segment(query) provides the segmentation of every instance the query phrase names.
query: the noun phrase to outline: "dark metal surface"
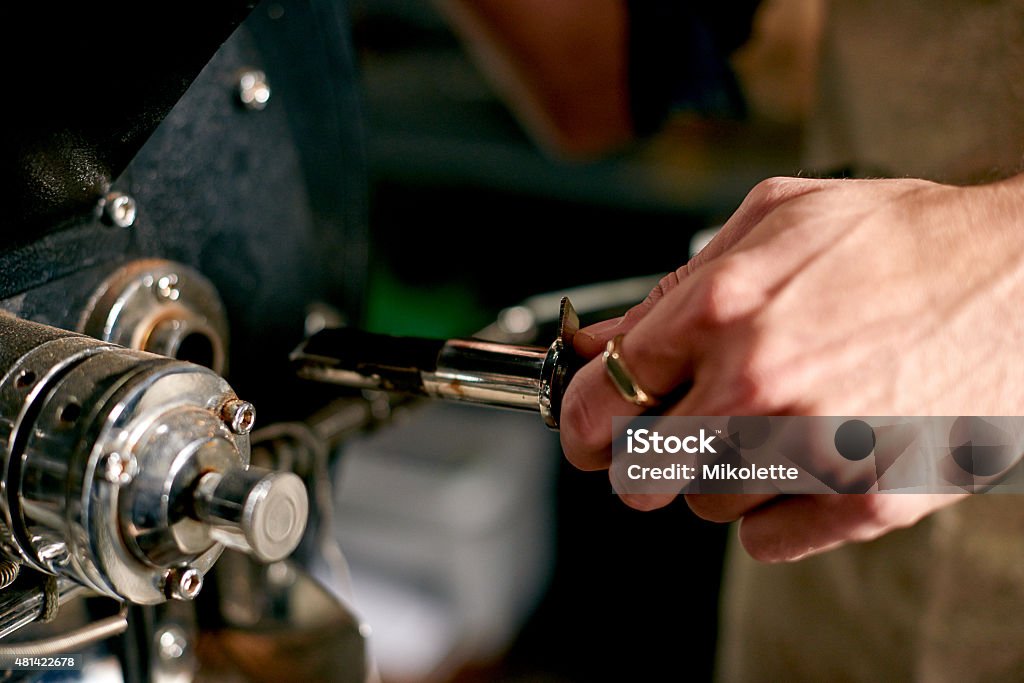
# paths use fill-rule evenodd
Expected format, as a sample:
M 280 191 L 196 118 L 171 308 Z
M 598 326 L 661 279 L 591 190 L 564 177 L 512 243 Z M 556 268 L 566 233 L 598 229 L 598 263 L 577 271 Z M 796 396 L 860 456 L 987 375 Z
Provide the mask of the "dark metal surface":
M 72 329 L 92 290 L 119 264 L 139 257 L 162 257 L 190 265 L 211 279 L 223 298 L 231 328 L 231 375 L 240 391 L 253 398 L 265 419 L 290 410 L 281 387 L 289 385 L 286 356 L 303 333 L 304 308 L 313 301 L 327 301 L 357 321 L 361 312 L 367 264 L 363 167 L 355 77 L 343 13 L 328 0 L 288 0 L 258 7 L 214 57 L 111 187 L 131 195 L 138 202 L 138 217 L 131 229 L 109 227 L 90 212 L 48 227 L 60 227 L 30 243 L 0 248 L 0 307 L 24 317 Z M 154 46 L 181 48 L 204 36 L 203 12 L 192 12 L 187 29 L 177 22 L 153 22 L 145 32 Z M 237 74 L 247 66 L 265 71 L 274 92 L 264 111 L 252 111 L 237 103 Z M 129 49 L 88 75 L 91 86 L 107 95 L 122 76 L 141 77 L 135 66 L 117 69 L 137 58 Z M 69 34 L 77 17 L 58 13 L 45 24 L 58 35 Z M 57 128 L 80 113 L 70 105 L 39 119 Z M 15 169 L 28 165 L 21 148 L 8 146 L 1 162 Z M 110 33 L 90 36 L 96 42 L 109 39 Z M 117 13 L 112 9 L 107 19 L 117 27 Z
M 0 310 L 66 329 L 76 328 L 93 292 L 115 269 L 138 259 L 165 259 L 190 266 L 210 280 L 223 301 L 230 329 L 232 382 L 259 406 L 261 424 L 308 414 L 323 403 L 317 390 L 295 391 L 286 356 L 304 333 L 307 306 L 316 303 L 340 312 L 348 322 L 360 321 L 368 266 L 361 120 L 344 4 L 329 0 L 280 0 L 253 7 L 247 0 L 203 4 L 194 0 L 158 7 L 116 0 L 80 6 L 18 6 L 5 13 L 2 53 L 11 69 L 5 88 L 6 127 L 0 135 L 0 194 L 8 216 L 0 230 Z M 159 626 L 149 609 L 132 608 L 130 637 L 118 642 L 125 680 L 147 680 L 161 672 L 151 666 L 150 639 Z M 363 665 L 339 670 L 339 663 L 363 651 L 357 624 L 349 618 L 349 637 L 340 646 L 334 629 L 314 629 L 331 653 L 335 672 L 362 681 Z M 239 77 L 246 69 L 264 72 L 272 94 L 262 110 L 239 103 Z M 133 221 L 104 218 L 100 199 L 111 191 L 131 198 L 138 212 Z M 16 338 L 5 336 L 0 318 L 0 359 L 24 352 Z
M 120 173 L 225 39 L 256 3 L 245 0 L 230 0 L 212 3 L 195 0 L 152 6 L 126 0 L 112 0 L 99 5 L 70 3 L 58 7 L 45 3 L 18 3 L 6 8 L 2 29 L 3 61 L 9 67 L 5 74 L 5 123 L 2 135 L 4 152 L 0 174 L 5 178 L 2 203 L 10 220 L 0 238 L 7 243 L 53 229 L 62 222 L 88 213 L 112 179 Z

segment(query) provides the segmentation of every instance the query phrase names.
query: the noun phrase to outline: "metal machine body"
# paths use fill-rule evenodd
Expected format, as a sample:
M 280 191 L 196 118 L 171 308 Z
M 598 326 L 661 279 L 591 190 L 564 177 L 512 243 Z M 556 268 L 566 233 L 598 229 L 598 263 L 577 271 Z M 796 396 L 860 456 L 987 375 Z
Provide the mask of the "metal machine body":
M 255 418 L 253 405 L 239 399 L 221 377 L 203 367 L 114 346 L 89 338 L 5 316 L 0 317 L 0 338 L 7 340 L 0 358 L 0 414 L 17 418 L 0 422 L 0 435 L 7 446 L 3 456 L 3 492 L 0 503 L 3 554 L 46 574 L 67 576 L 100 594 L 138 604 L 156 604 L 169 598 L 192 599 L 198 594 L 204 577 L 227 544 L 269 561 L 282 559 L 296 547 L 304 529 L 308 506 L 304 486 L 295 474 L 250 469 L 248 434 Z
M 364 636 L 337 591 L 325 593 L 307 573 L 326 553 L 337 566 L 323 514 L 331 499 L 316 487 L 334 438 L 374 419 L 371 409 L 349 404 L 320 417 L 324 431 L 304 423 L 335 396 L 300 388 L 286 357 L 305 331 L 310 311 L 358 322 L 367 272 L 364 174 L 354 68 L 343 7 L 327 0 L 209 3 L 188 2 L 155 9 L 117 0 L 88 8 L 18 6 L 5 23 L 4 57 L 18 66 L 7 92 L 13 119 L 4 131 L 1 192 L 7 209 L 0 243 L 0 656 L 74 646 L 79 653 L 105 638 L 98 654 L 115 655 L 125 681 L 236 677 L 252 658 L 249 644 L 225 660 L 230 643 L 250 643 L 250 632 L 260 630 L 264 651 L 289 633 L 330 631 L 341 645 L 318 660 L 342 680 L 363 681 L 366 675 Z M 18 34 L 46 26 L 48 59 L 36 59 Z M 272 667 L 253 667 L 243 678 L 274 677 Z M 252 433 L 256 405 L 267 437 Z M 282 648 L 280 667 L 300 654 Z M 302 433 L 301 449 L 280 434 Z M 300 612 L 312 599 L 324 612 Z M 237 580 L 222 580 L 219 565 Z

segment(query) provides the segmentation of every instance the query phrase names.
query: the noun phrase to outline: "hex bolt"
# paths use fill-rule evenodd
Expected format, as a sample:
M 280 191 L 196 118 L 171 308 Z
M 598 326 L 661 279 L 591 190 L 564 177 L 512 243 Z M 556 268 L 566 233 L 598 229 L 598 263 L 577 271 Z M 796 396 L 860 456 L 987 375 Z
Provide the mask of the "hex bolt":
M 243 106 L 250 110 L 260 111 L 265 108 L 269 100 L 271 91 L 264 72 L 256 69 L 247 69 L 240 74 L 238 85 L 238 97 Z
M 117 452 L 110 452 L 104 459 L 101 466 L 104 478 L 109 482 L 116 485 L 121 486 L 129 484 L 139 472 L 139 466 L 138 461 L 134 454 L 130 453 L 124 454 Z
M 188 641 L 185 632 L 180 626 L 174 625 L 170 625 L 161 629 L 156 636 L 157 648 L 158 653 L 161 659 L 169 661 L 176 660 L 182 657 L 188 649 Z
M 127 228 L 133 225 L 137 216 L 137 205 L 135 200 L 130 196 L 126 194 L 117 192 L 112 192 L 106 195 L 103 204 L 103 214 L 105 219 L 114 226 L 121 228 Z
M 197 568 L 187 567 L 175 567 L 168 569 L 164 576 L 164 588 L 167 598 L 185 601 L 191 601 L 198 595 L 202 588 L 203 582 L 203 575 Z
M 246 401 L 235 398 L 224 403 L 221 410 L 221 417 L 227 424 L 233 433 L 240 435 L 247 435 L 252 429 L 255 422 L 255 409 L 253 405 Z

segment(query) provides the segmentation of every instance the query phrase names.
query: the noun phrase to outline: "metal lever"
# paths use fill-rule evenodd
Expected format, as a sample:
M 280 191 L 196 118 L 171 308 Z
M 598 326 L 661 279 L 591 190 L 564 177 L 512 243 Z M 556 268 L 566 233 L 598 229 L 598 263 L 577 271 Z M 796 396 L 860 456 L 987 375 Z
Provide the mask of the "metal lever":
M 374 334 L 348 328 L 324 329 L 309 338 L 291 354 L 297 374 L 304 378 L 351 387 L 408 393 L 443 399 L 540 412 L 548 427 L 558 429 L 562 397 L 578 364 L 572 342 L 579 325 L 578 317 L 568 298 L 561 298 L 558 336 L 548 348 L 498 343 L 471 338 L 442 340 Z

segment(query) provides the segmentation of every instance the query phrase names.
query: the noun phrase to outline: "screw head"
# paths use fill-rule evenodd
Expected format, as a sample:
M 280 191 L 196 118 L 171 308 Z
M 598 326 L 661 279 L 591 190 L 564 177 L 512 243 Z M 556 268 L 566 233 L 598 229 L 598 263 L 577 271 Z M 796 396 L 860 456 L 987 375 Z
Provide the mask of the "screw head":
M 167 598 L 185 601 L 192 601 L 200 592 L 203 585 L 203 575 L 199 570 L 193 567 L 174 567 L 167 570 L 164 576 L 164 588 Z
M 125 454 L 117 452 L 111 452 L 105 456 L 104 460 L 101 465 L 104 478 L 109 482 L 116 485 L 121 486 L 129 484 L 139 472 L 139 466 L 138 461 L 134 454 L 130 453 Z
M 250 69 L 242 72 L 239 78 L 238 89 L 238 96 L 241 103 L 249 110 L 259 111 L 265 108 L 269 100 L 271 91 L 264 72 L 260 70 Z
M 130 196 L 126 194 L 115 192 L 111 192 L 105 198 L 103 209 L 104 217 L 114 226 L 122 228 L 127 228 L 133 225 L 137 216 L 137 205 L 134 199 Z
M 188 648 L 188 641 L 185 633 L 182 628 L 176 625 L 171 625 L 159 630 L 157 637 L 157 650 L 160 657 L 165 660 L 175 660 L 181 658 L 185 653 Z
M 228 401 L 224 404 L 221 411 L 221 415 L 233 433 L 240 435 L 244 435 L 250 433 L 255 423 L 255 408 L 250 402 L 235 398 Z

